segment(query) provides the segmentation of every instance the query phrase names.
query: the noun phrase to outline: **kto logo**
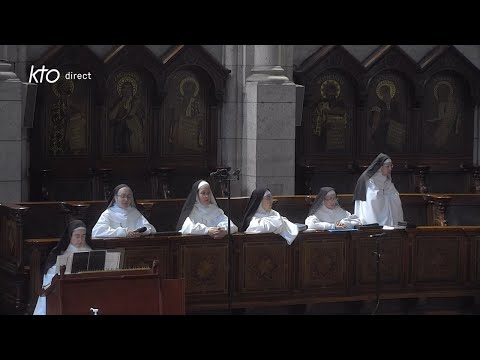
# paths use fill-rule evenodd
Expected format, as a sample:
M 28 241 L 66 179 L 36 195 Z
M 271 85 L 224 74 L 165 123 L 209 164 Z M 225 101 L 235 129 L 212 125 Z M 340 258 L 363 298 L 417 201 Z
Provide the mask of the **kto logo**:
M 45 64 L 40 68 L 34 71 L 34 65 L 32 65 L 31 68 L 30 72 L 29 83 L 32 83 L 32 79 L 34 82 L 38 84 L 43 82 L 44 76 L 45 74 L 45 80 L 49 83 L 54 83 L 59 80 L 60 76 L 60 72 L 58 70 L 54 69 L 49 69 L 45 68 Z M 39 72 L 40 78 L 36 79 Z
M 58 81 L 61 75 L 57 69 L 47 69 L 44 64 L 41 68 L 35 70 L 33 64 L 30 70 L 29 83 L 35 82 L 35 83 L 39 84 L 44 82 L 44 78 L 48 83 L 54 83 Z M 92 75 L 91 72 L 85 73 L 74 73 L 69 71 L 65 75 L 65 80 L 81 80 L 92 79 Z M 39 78 L 36 77 L 39 76 Z

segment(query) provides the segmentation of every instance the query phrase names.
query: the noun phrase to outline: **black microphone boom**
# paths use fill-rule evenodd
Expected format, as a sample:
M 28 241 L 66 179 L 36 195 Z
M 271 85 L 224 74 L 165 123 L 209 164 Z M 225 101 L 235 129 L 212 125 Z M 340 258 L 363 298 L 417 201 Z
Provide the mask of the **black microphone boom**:
M 229 172 L 230 168 L 221 168 L 216 171 L 211 173 L 210 172 L 210 176 L 216 178 L 214 179 L 220 183 L 225 183 L 227 198 L 227 230 L 229 246 L 229 251 L 228 258 L 229 256 L 228 277 L 228 310 L 231 311 L 231 307 L 233 298 L 233 290 L 234 274 L 233 270 L 234 254 L 234 242 L 231 230 L 231 182 L 235 180 L 239 180 L 240 169 L 236 169 L 231 175 Z
M 370 238 L 381 237 L 386 236 L 386 233 L 384 232 L 382 233 L 369 235 Z
M 218 169 L 217 171 L 213 172 L 210 173 L 210 176 L 215 177 L 223 176 L 227 177 L 229 174 L 227 169 Z

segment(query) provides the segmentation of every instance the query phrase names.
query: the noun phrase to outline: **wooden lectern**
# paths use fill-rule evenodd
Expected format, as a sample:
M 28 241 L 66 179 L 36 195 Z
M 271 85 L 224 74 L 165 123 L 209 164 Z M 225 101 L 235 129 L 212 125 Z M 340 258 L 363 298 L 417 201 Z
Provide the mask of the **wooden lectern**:
M 54 277 L 50 286 L 45 291 L 47 307 L 47 315 L 88 315 L 95 312 L 99 315 L 185 315 L 185 294 L 184 279 L 161 279 L 159 271 L 158 261 L 154 261 L 152 269 L 126 269 L 110 271 L 99 271 L 70 274 L 65 274 L 65 266 L 61 267 L 60 274 Z

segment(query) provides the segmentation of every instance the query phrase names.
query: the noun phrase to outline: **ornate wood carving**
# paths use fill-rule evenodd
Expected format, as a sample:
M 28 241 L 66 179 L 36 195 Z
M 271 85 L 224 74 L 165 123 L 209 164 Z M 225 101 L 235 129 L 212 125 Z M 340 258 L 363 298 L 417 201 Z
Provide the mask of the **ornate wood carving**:
M 430 168 L 428 172 L 420 169 L 403 171 L 396 179 L 397 188 L 425 193 L 429 191 L 441 192 L 441 182 L 450 182 L 457 176 L 459 163 L 472 162 L 473 107 L 480 102 L 480 71 L 453 46 L 437 46 L 417 64 L 397 45 L 381 45 L 360 64 L 341 46 L 328 45 L 322 47 L 293 70 L 295 82 L 305 86 L 305 98 L 303 106 L 303 124 L 296 130 L 296 162 L 299 170 L 303 166 L 317 166 L 312 188 L 319 188 L 327 184 L 333 185 L 341 192 L 352 192 L 357 177 L 348 169 L 356 163 L 368 164 L 380 151 L 393 156 L 395 162 L 420 164 Z M 333 82 L 336 73 L 346 75 L 353 88 L 351 147 L 346 147 L 344 152 L 337 151 L 343 143 L 339 131 L 335 132 L 335 126 L 329 128 L 321 126 L 341 117 L 341 112 L 331 111 L 342 107 L 331 105 L 321 93 L 321 86 L 315 82 L 325 76 L 324 92 L 330 83 L 335 102 L 344 106 L 349 102 L 337 95 L 339 87 Z M 470 192 L 470 183 L 466 182 L 455 191 Z M 297 185 L 297 193 L 309 193 L 307 189 Z M 435 176 L 445 180 L 431 180 Z M 296 172 L 301 177 L 301 170 Z
M 426 235 L 417 237 L 414 245 L 415 257 L 416 260 L 414 278 L 416 283 L 441 282 L 453 283 L 459 280 L 461 274 L 459 265 L 463 256 L 461 249 L 461 243 L 457 237 L 453 236 L 430 236 Z
M 124 268 L 132 268 L 151 267 L 154 260 L 158 260 L 160 268 L 159 267 L 160 274 L 164 277 L 172 276 L 168 272 L 169 267 L 168 246 L 162 246 L 158 247 L 149 247 L 147 252 L 141 249 L 131 249 L 125 254 L 124 263 Z
M 240 293 L 260 293 L 268 289 L 273 291 L 285 289 L 289 282 L 288 269 L 287 249 L 288 245 L 284 242 L 280 244 L 277 240 L 253 241 L 243 242 L 240 252 L 240 261 L 245 264 L 243 271 L 240 275 Z
M 205 242 L 199 243 L 193 243 L 189 242 L 180 245 L 179 254 L 180 265 L 179 266 L 180 276 L 186 279 L 187 294 L 226 294 L 228 281 L 226 266 L 228 258 L 227 254 L 228 246 L 226 242 L 222 244 L 215 243 L 209 244 Z
M 305 95 L 301 128 L 297 137 L 299 142 L 296 146 L 300 148 L 303 155 L 299 160 L 301 165 L 312 165 L 321 163 L 328 159 L 351 156 L 355 146 L 355 137 L 351 137 L 356 131 L 357 118 L 358 88 L 357 81 L 363 69 L 356 59 L 340 46 L 324 46 L 302 63 L 294 72 L 295 81 L 305 86 Z
M 382 289 L 386 289 L 394 287 L 399 287 L 404 282 L 402 277 L 404 266 L 402 260 L 404 252 L 404 248 L 402 239 L 393 237 L 380 238 L 380 270 Z M 375 240 L 356 237 L 355 243 L 357 256 L 356 265 L 356 271 L 355 286 L 375 286 L 376 274 L 376 257 L 372 254 L 376 247 Z
M 228 71 L 212 56 L 200 46 L 175 46 L 168 50 L 163 59 L 158 59 L 146 46 L 114 45 L 102 61 L 86 46 L 62 46 L 53 48 L 34 65 L 58 69 L 63 73 L 91 73 L 91 79 L 81 80 L 63 79 L 53 84 L 40 85 L 38 95 L 31 150 L 32 168 L 31 199 L 81 200 L 79 198 L 106 199 L 112 187 L 102 189 L 100 169 L 111 169 L 111 179 L 114 184 L 130 179 L 129 183 L 143 199 L 152 195 L 153 185 L 148 179 L 150 168 L 183 167 L 189 171 L 176 171 L 173 175 L 181 187 L 202 171 L 216 166 L 217 127 Z M 186 125 L 178 129 L 173 127 L 174 123 L 167 115 L 163 102 L 168 86 L 167 78 L 184 74 L 182 86 L 176 84 L 185 103 L 173 103 L 181 107 L 187 121 L 178 124 Z M 50 169 L 56 173 L 52 186 L 42 186 L 41 169 Z M 199 108 L 202 120 L 196 130 L 195 139 L 182 134 L 197 118 Z M 168 141 L 170 130 L 182 140 L 174 158 Z M 174 189 L 166 189 L 162 178 L 161 190 L 165 197 L 171 197 Z M 198 147 L 185 152 L 184 144 L 191 144 L 196 138 Z M 199 85 L 198 104 L 188 91 L 197 92 L 196 83 Z
M 346 250 L 344 241 L 337 241 L 321 242 L 313 240 L 305 240 L 299 250 L 300 272 L 300 287 L 302 290 L 315 288 L 329 291 L 332 287 L 345 290 L 346 286 Z

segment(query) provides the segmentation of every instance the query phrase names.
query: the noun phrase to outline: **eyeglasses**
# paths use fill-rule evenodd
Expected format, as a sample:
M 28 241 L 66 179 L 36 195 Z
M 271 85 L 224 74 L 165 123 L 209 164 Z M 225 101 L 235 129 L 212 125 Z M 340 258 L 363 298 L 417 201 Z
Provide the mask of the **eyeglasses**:
M 121 194 L 123 195 L 118 195 L 116 196 L 122 199 L 130 199 L 133 197 L 130 195 L 125 195 Z
M 337 199 L 337 197 L 335 196 L 331 197 L 325 197 L 324 200 L 327 201 L 336 201 Z

